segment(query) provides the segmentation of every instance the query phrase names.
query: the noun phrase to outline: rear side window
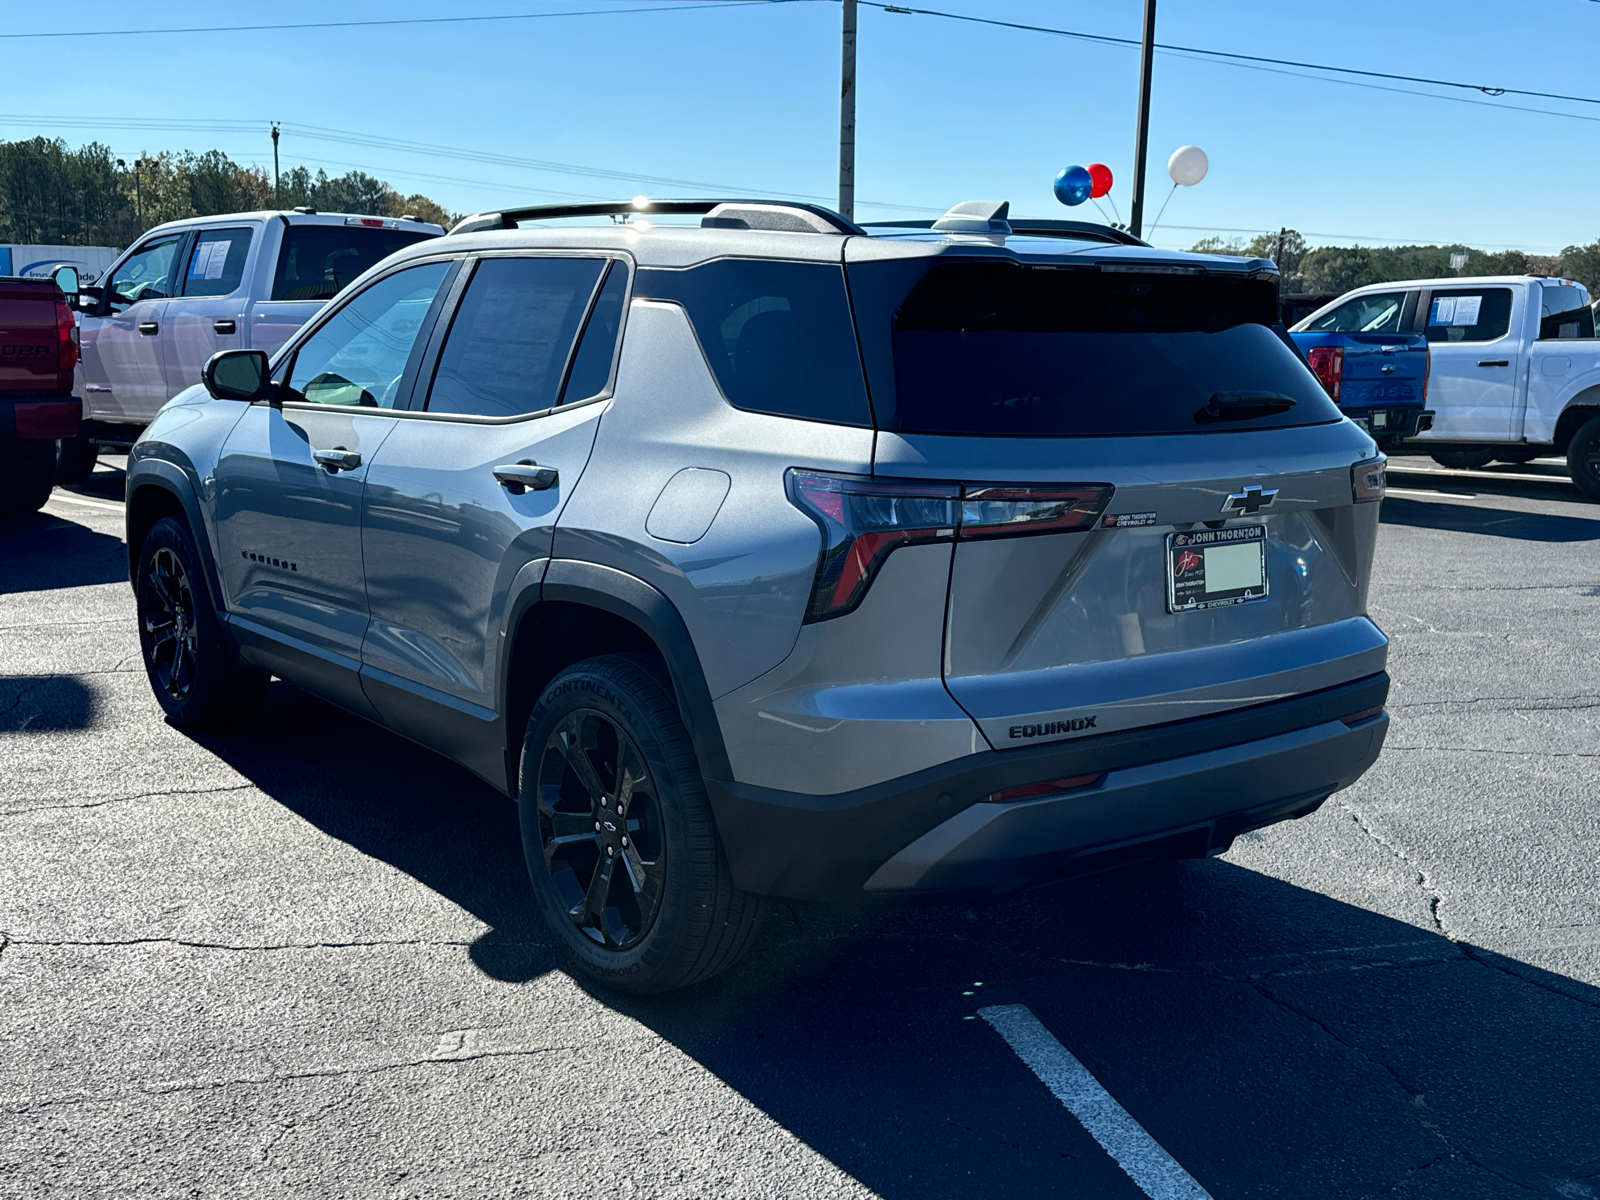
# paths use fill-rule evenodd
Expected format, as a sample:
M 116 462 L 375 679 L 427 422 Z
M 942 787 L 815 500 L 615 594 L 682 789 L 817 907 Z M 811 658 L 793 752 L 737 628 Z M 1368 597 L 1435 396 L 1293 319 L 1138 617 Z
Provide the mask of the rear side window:
M 1339 412 L 1277 324 L 1277 293 L 1272 280 L 1055 268 L 1004 263 L 948 262 L 935 266 L 910 290 L 890 323 L 860 310 L 864 288 L 857 289 L 859 319 L 891 328 L 893 409 L 884 427 L 907 433 L 1014 436 L 1165 434 L 1301 425 L 1340 420 Z M 874 399 L 883 420 L 877 379 L 874 375 Z
M 421 232 L 340 225 L 292 224 L 285 230 L 276 270 L 271 299 L 295 301 L 330 299 L 359 275 L 392 253 L 436 235 Z
M 628 272 L 625 263 L 614 261 L 609 268 L 582 335 L 561 398 L 563 403 L 585 399 L 603 392 L 609 383 L 626 292 Z
M 1509 328 L 1513 293 L 1508 287 L 1432 291 L 1424 332 L 1429 343 L 1483 342 L 1496 340 L 1504 336 Z
M 1405 296 L 1404 292 L 1366 294 L 1345 302 L 1311 323 L 1305 332 L 1386 333 L 1399 332 Z
M 202 229 L 190 254 L 188 266 L 184 276 L 183 296 L 230 296 L 241 284 L 252 236 L 251 230 L 247 229 Z
M 677 302 L 685 308 L 707 359 L 726 398 L 736 407 L 744 410 L 846 425 L 871 427 L 872 422 L 842 269 L 840 265 L 724 258 L 685 270 L 641 269 L 636 290 L 643 296 Z
M 602 259 L 546 257 L 487 258 L 479 263 L 456 312 L 440 357 L 427 406 L 428 412 L 495 417 L 515 417 L 555 407 L 577 335 L 607 263 Z
M 1594 317 L 1587 291 L 1581 287 L 1543 285 L 1540 290 L 1541 300 L 1541 319 L 1539 335 L 1540 340 L 1562 340 L 1596 337 Z

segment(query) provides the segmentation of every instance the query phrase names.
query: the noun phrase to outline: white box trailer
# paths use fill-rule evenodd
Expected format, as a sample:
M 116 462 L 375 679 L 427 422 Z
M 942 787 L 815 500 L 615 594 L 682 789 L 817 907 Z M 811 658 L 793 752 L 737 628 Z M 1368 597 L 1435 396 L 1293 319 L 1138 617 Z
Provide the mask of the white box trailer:
M 69 264 L 78 270 L 81 282 L 92 283 L 111 266 L 122 251 L 114 247 L 13 244 L 0 244 L 0 276 L 13 276 L 31 278 L 48 278 L 56 267 Z

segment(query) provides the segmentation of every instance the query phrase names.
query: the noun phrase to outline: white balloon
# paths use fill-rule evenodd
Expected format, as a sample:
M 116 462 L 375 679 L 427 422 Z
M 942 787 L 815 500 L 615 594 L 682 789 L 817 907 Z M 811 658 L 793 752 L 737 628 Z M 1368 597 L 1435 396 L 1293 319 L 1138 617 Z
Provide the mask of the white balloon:
M 1202 181 L 1208 172 L 1209 164 L 1206 154 L 1198 146 L 1186 145 L 1175 150 L 1169 159 L 1168 172 L 1175 185 L 1192 186 Z

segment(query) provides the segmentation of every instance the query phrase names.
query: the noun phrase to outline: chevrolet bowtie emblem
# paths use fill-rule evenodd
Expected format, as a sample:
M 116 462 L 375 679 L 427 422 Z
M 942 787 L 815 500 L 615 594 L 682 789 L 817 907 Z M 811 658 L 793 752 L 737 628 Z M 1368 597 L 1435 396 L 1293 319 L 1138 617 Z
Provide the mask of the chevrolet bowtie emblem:
M 1247 515 L 1254 515 L 1261 509 L 1272 504 L 1278 493 L 1277 489 L 1265 490 L 1257 485 L 1249 485 L 1239 492 L 1229 495 L 1222 507 L 1223 513 L 1239 513 Z

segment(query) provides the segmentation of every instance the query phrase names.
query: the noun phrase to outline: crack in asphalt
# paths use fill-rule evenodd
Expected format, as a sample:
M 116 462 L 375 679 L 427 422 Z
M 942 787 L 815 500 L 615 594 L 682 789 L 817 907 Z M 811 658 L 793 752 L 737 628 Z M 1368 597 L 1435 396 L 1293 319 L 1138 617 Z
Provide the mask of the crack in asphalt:
M 1600 700 L 1594 700 L 1591 693 L 1579 696 L 1565 697 L 1529 697 L 1519 696 L 1501 697 L 1493 696 L 1408 702 L 1388 705 L 1390 709 L 1411 709 L 1464 706 L 1491 703 L 1520 704 L 1527 705 L 1530 711 L 1575 711 L 1587 709 L 1600 708 Z M 1569 704 L 1565 701 L 1585 701 L 1580 703 Z
M 1375 843 L 1385 849 L 1397 860 L 1409 868 L 1415 875 L 1416 881 L 1427 897 L 1429 912 L 1437 933 L 1459 945 L 1458 941 L 1446 928 L 1440 915 L 1441 896 L 1427 870 L 1404 850 L 1383 837 L 1360 811 L 1347 802 L 1340 800 L 1337 804 L 1349 814 L 1352 820 L 1363 833 Z
M 191 789 L 169 789 L 137 793 L 124 796 L 110 796 L 84 802 L 36 805 L 23 808 L 0 810 L 0 818 L 22 815 L 36 812 L 79 809 L 92 809 L 112 804 L 128 802 L 149 798 L 161 798 L 175 796 L 193 796 L 226 793 L 257 788 L 255 783 L 246 783 Z
M 1390 751 L 1436 751 L 1481 754 L 1508 755 L 1523 757 L 1558 758 L 1600 758 L 1600 752 L 1526 750 L 1434 745 L 1417 745 L 1411 746 L 1386 744 L 1384 749 Z

